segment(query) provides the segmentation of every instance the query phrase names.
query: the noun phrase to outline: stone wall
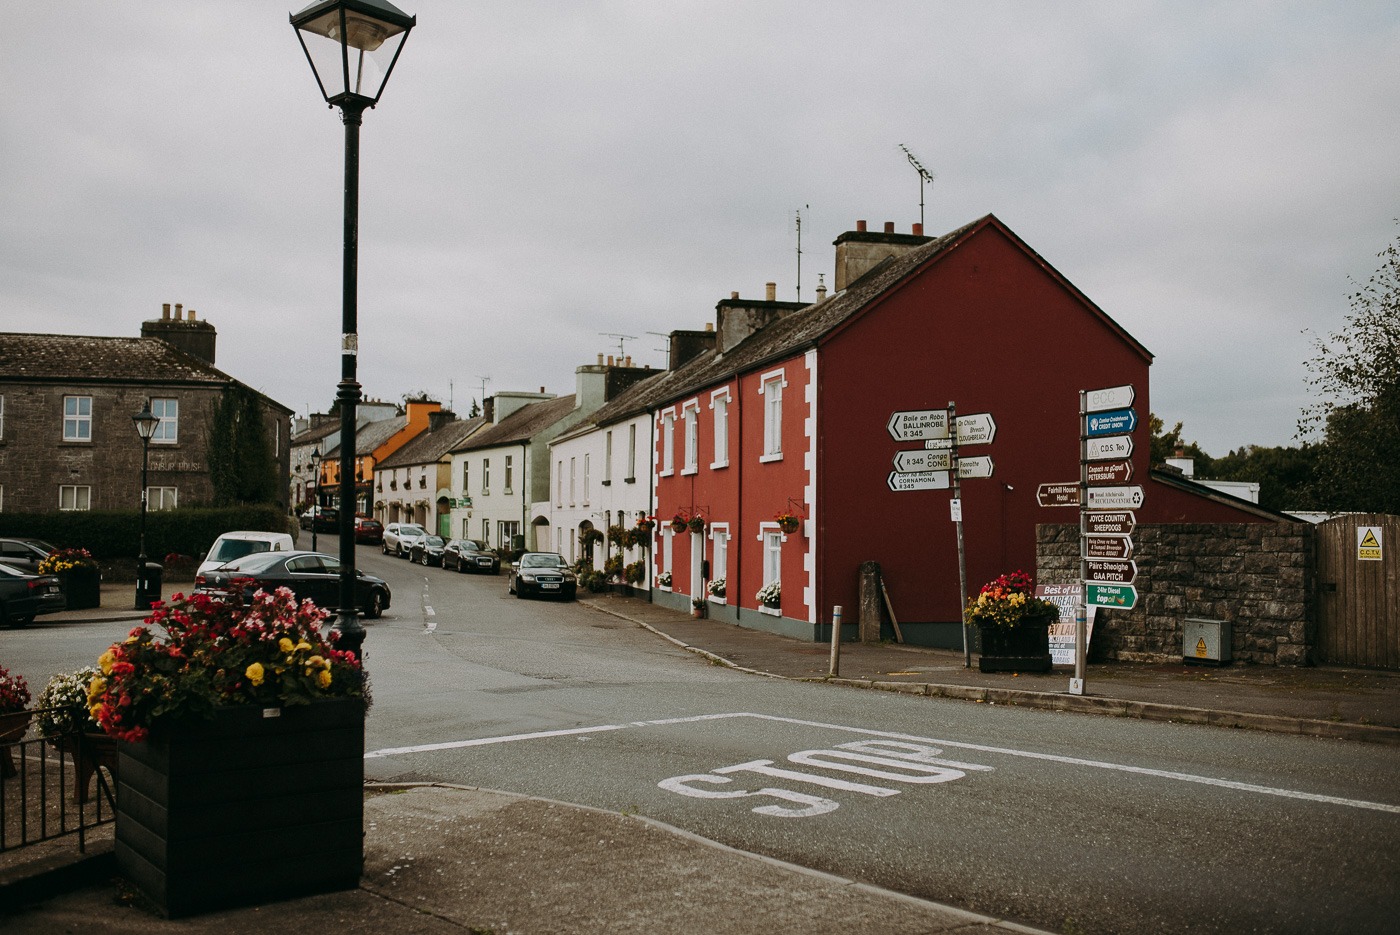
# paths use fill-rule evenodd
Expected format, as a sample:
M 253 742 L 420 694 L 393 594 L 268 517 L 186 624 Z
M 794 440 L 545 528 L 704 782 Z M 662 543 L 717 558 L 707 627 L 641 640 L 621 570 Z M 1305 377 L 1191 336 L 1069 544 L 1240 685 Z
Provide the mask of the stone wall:
M 1099 609 L 1089 650 L 1092 661 L 1164 662 L 1182 659 L 1182 625 L 1187 617 L 1226 620 L 1232 624 L 1232 655 L 1236 663 L 1291 666 L 1312 664 L 1317 625 L 1312 602 L 1314 567 L 1314 527 L 1306 522 L 1271 523 L 1139 525 L 1133 535 L 1138 601 L 1132 611 Z M 1038 526 L 1036 581 L 1047 583 L 1077 580 L 1079 573 L 1079 529 L 1076 523 Z

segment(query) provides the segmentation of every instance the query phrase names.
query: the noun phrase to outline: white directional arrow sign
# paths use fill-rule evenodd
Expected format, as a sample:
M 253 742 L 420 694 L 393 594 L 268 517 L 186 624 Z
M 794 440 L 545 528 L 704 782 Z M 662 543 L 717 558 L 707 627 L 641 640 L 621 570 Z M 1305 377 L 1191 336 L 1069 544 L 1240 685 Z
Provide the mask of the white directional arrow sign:
M 892 414 L 886 426 L 890 434 L 896 441 L 909 441 L 949 437 L 947 409 L 928 410 L 898 411 Z
M 1126 458 L 1132 454 L 1133 448 L 1133 439 L 1127 435 L 1115 435 L 1087 439 L 1085 443 L 1085 455 L 1087 460 L 1093 461 Z
M 896 452 L 893 461 L 896 472 L 907 473 L 930 471 L 945 471 L 950 468 L 951 460 L 951 452 L 946 450 L 905 450 Z
M 978 456 L 974 457 L 959 457 L 958 462 L 958 479 L 987 478 L 993 476 L 994 466 L 991 456 Z
M 1087 497 L 1086 508 L 1090 510 L 1112 510 L 1133 509 L 1142 505 L 1144 498 L 1143 488 L 1139 485 L 1124 485 L 1120 486 L 1091 487 L 1087 488 Z
M 990 443 L 994 440 L 996 432 L 996 424 L 990 413 L 975 413 L 958 416 L 956 420 L 956 430 L 958 444 L 985 444 Z
M 892 491 L 901 492 L 919 490 L 948 489 L 951 485 L 950 472 L 945 470 L 910 473 L 891 472 L 888 477 L 888 485 Z
M 1134 387 L 1129 385 L 1085 391 L 1085 411 L 1093 412 L 1131 407 L 1135 397 Z

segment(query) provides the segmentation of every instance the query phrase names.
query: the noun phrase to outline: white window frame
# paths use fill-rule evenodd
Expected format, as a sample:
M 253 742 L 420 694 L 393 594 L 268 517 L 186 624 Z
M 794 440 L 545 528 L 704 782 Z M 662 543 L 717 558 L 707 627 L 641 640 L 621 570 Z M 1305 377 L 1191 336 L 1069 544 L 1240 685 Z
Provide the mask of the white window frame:
M 683 461 L 681 471 L 683 475 L 694 474 L 698 472 L 698 426 L 699 404 L 698 400 L 691 400 L 683 404 L 681 412 L 683 427 Z
M 611 486 L 612 478 L 611 464 L 613 455 L 613 432 L 609 430 L 605 432 L 605 452 L 603 486 Z M 2 398 L 0 398 L 0 417 L 3 417 L 3 411 Z M 2 418 L 0 420 L 0 429 L 3 428 Z
M 636 449 L 637 423 L 632 421 L 629 425 L 627 472 L 625 481 L 629 483 L 635 483 L 636 479 Z
M 490 496 L 490 458 L 484 458 L 482 472 L 482 487 L 481 492 L 482 496 Z
M 726 580 L 726 596 L 707 595 L 710 601 L 719 604 L 726 604 L 728 590 L 727 559 L 729 535 L 728 523 L 710 525 L 709 535 L 712 541 L 711 550 L 711 565 L 710 572 L 711 580 L 716 580 L 722 578 Z
M 674 474 L 675 466 L 675 410 L 673 406 L 662 412 L 662 456 L 660 476 L 670 476 Z
M 504 472 L 504 485 L 503 492 L 508 495 L 513 492 L 513 455 L 505 455 Z
M 91 511 L 91 485 L 59 485 L 59 511 Z M 68 505 L 64 505 L 67 498 Z
M 713 413 L 714 459 L 710 464 L 711 469 L 725 468 L 729 465 L 728 442 L 728 410 L 730 399 L 730 390 L 726 387 L 711 394 L 710 408 Z
M 563 462 L 561 458 L 556 464 L 556 506 L 562 508 L 563 504 L 563 484 L 564 480 L 563 467 Z
M 178 488 L 173 486 L 148 486 L 147 491 L 147 510 L 154 512 L 178 509 Z
M 590 504 L 591 484 L 591 453 L 586 452 L 583 457 L 583 472 L 582 505 L 586 507 Z
M 576 505 L 576 457 L 570 457 L 569 462 L 569 504 L 571 507 Z
M 67 442 L 88 443 L 92 442 L 92 396 L 66 395 L 63 398 L 63 418 L 62 441 Z M 74 404 L 74 411 L 70 413 L 70 399 Z
M 464 497 L 470 497 L 470 488 L 469 484 L 470 472 L 470 462 L 464 459 L 462 463 L 461 489 Z M 469 538 L 465 530 L 462 538 Z
M 673 584 L 663 586 L 657 585 L 665 590 L 673 590 L 674 585 L 673 562 L 674 542 L 675 534 L 673 529 L 668 525 L 663 528 L 662 573 L 669 574 Z
M 764 463 L 782 460 L 783 389 L 787 386 L 784 369 L 780 369 L 763 374 L 760 378 L 759 394 L 764 396 L 763 409 L 764 441 L 763 450 L 758 461 Z
M 179 400 L 175 398 L 165 397 L 153 397 L 148 400 L 152 414 L 156 416 L 158 420 L 150 440 L 152 444 L 173 445 L 178 443 Z

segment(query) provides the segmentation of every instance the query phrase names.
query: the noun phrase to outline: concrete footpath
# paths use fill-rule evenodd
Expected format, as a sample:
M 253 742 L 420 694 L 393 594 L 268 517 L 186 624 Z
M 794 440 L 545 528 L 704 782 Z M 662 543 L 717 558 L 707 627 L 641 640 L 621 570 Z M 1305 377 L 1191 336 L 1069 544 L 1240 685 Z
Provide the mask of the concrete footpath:
M 335 929 L 344 933 L 572 933 L 593 931 L 703 933 L 960 933 L 1037 931 L 1012 922 L 908 897 L 725 847 L 648 819 L 500 792 L 441 785 L 366 787 L 366 868 L 360 889 L 173 921 L 158 918 L 113 876 L 109 827 L 89 843 L 89 857 L 79 862 L 74 842 L 59 842 L 27 866 L 0 855 L 0 909 L 11 910 L 0 923 L 8 935 L 100 931 L 116 933 L 203 932 L 252 933 Z M 636 598 L 588 595 L 579 602 L 589 609 L 637 624 L 718 664 L 770 677 L 833 682 L 834 690 L 888 690 L 988 704 L 1005 704 L 1276 731 L 1353 741 L 1400 744 L 1400 674 L 1328 668 L 1282 670 L 1242 666 L 1208 669 L 1178 665 L 1094 665 L 1087 671 L 1087 695 L 1068 695 L 1068 674 L 984 674 L 965 667 L 962 653 L 887 645 L 842 644 L 840 678 L 828 679 L 829 648 L 672 612 Z M 140 622 L 130 587 L 106 586 L 101 609 L 67 612 L 59 618 Z

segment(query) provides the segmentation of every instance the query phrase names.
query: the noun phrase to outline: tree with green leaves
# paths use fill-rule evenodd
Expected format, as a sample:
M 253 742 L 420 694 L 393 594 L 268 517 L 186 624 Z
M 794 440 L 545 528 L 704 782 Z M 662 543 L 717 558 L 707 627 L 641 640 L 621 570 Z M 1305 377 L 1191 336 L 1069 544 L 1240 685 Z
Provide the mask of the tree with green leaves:
M 214 405 L 207 433 L 209 469 L 215 506 L 276 502 L 277 473 L 259 396 L 243 384 L 231 383 Z
M 1374 275 L 1348 297 L 1351 309 L 1342 329 L 1325 339 L 1315 340 L 1317 355 L 1308 363 L 1310 388 L 1322 398 L 1304 411 L 1299 421 L 1299 438 L 1323 437 L 1318 449 L 1314 493 L 1323 509 L 1400 514 L 1400 237 L 1377 255 L 1383 261 Z
M 1166 431 L 1164 421 L 1155 414 L 1149 413 L 1150 453 L 1150 463 L 1154 467 L 1164 464 L 1166 459 L 1178 456 L 1177 451 L 1181 452 L 1180 456 L 1194 458 L 1199 468 L 1205 468 L 1212 459 L 1194 442 L 1185 442 L 1182 437 L 1183 423 L 1178 421 L 1170 431 Z

